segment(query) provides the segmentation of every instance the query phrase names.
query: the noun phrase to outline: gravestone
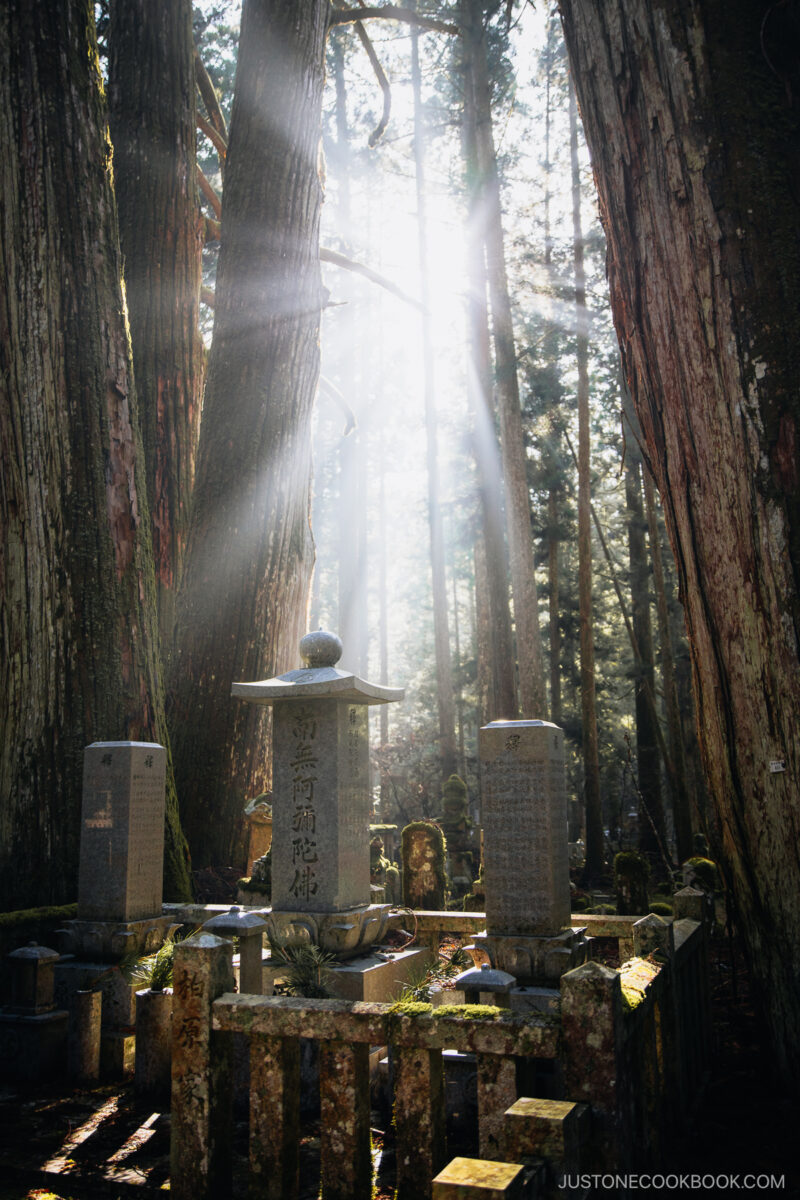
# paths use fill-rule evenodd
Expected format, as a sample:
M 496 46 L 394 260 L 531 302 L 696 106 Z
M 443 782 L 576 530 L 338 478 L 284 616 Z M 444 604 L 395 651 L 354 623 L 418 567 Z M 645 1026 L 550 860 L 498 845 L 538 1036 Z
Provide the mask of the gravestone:
M 479 748 L 481 764 L 486 914 L 486 940 L 475 939 L 487 951 L 493 965 L 516 976 L 523 984 L 556 984 L 561 974 L 584 961 L 586 950 L 583 932 L 571 929 L 569 862 L 563 731 L 549 722 L 531 721 L 494 721 L 480 730 Z
M 133 1072 L 135 988 L 109 966 L 129 955 L 143 955 L 157 952 L 172 924 L 172 917 L 163 915 L 162 900 L 165 803 L 166 750 L 158 744 L 119 741 L 94 743 L 85 749 L 79 866 L 77 919 L 66 922 L 60 938 L 64 959 L 56 965 L 56 997 L 63 1007 L 70 1008 L 75 992 L 99 985 L 102 991 L 101 1073 L 106 1077 Z
M 299 647 L 306 666 L 266 681 L 233 684 L 232 694 L 247 701 L 273 706 L 273 785 L 271 871 L 272 913 L 267 916 L 270 940 L 281 945 L 312 942 L 341 957 L 360 953 L 378 938 L 385 927 L 389 906 L 370 904 L 369 816 L 370 809 L 367 706 L 402 699 L 402 690 L 370 684 L 336 667 L 343 648 L 336 635 L 320 631 L 304 636 Z
M 444 911 L 446 885 L 444 861 L 445 857 L 445 842 L 441 828 L 432 822 L 413 822 L 402 830 L 403 894 L 403 904 L 412 909 Z

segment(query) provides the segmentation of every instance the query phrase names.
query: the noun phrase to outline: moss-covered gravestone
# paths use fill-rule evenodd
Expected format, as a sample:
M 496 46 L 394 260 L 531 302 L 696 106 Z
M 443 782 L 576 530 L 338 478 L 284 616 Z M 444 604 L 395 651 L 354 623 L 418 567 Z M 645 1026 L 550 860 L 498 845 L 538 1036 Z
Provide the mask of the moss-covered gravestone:
M 409 908 L 440 911 L 444 910 L 446 886 L 445 865 L 445 839 L 441 829 L 436 823 L 423 821 L 410 823 L 402 830 L 403 890 L 403 901 Z

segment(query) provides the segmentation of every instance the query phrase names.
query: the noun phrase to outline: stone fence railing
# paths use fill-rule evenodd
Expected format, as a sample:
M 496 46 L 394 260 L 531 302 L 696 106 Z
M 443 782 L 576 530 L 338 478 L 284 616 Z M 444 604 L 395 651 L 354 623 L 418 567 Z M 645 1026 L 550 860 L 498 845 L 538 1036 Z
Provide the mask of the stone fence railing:
M 234 994 L 231 943 L 205 932 L 179 945 L 175 959 L 172 1078 L 172 1193 L 180 1200 L 206 1200 L 230 1194 L 232 1161 L 232 1036 L 240 1033 L 249 1041 L 250 1081 L 249 1166 L 252 1196 L 289 1200 L 298 1194 L 300 1038 L 319 1042 L 322 1194 L 324 1200 L 364 1200 L 371 1195 L 368 1058 L 371 1045 L 392 1047 L 398 1198 L 420 1200 L 430 1196 L 433 1177 L 445 1162 L 442 1050 L 472 1051 L 477 1059 L 479 1150 L 482 1158 L 518 1162 L 526 1155 L 549 1159 L 551 1170 L 628 1169 L 657 1154 L 665 1139 L 679 1127 L 691 1096 L 697 1096 L 710 1046 L 705 935 L 701 923 L 683 918 L 671 923 L 651 915 L 631 925 L 636 956 L 618 972 L 591 961 L 561 977 L 560 1015 L 517 1014 L 504 1010 L 471 1018 L 461 1006 L 435 1008 Z M 545 1116 L 532 1101 L 517 1101 L 517 1063 L 519 1059 L 560 1060 L 567 1102 L 550 1102 Z M 432 936 L 438 920 L 452 933 L 451 914 L 422 914 L 420 929 Z M 568 1120 L 575 1127 L 576 1102 L 591 1109 L 591 1122 L 580 1120 L 581 1139 L 565 1136 Z

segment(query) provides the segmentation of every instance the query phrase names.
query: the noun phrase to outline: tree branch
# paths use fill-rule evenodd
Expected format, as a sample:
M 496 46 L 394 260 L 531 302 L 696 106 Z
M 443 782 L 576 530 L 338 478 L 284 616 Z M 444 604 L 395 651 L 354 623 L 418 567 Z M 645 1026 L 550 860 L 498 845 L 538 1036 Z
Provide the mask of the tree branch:
M 383 94 L 383 111 L 380 121 L 368 138 L 368 147 L 373 148 L 381 138 L 388 124 L 391 111 L 391 91 L 388 79 L 378 58 L 372 42 L 359 20 L 355 24 L 355 31 L 365 50 Z
M 197 165 L 197 176 L 199 187 L 211 206 L 217 219 L 220 220 L 222 213 L 222 206 L 220 198 L 203 172 L 199 165 Z
M 204 241 L 206 245 L 212 242 L 219 241 L 221 236 L 221 223 L 209 217 L 204 217 Z
M 342 432 L 343 437 L 348 436 L 358 425 L 354 414 L 341 391 L 329 380 L 320 374 L 319 381 L 319 390 L 339 407 L 345 418 L 345 426 Z
M 459 26 L 432 18 L 427 18 L 410 9 L 396 5 L 391 4 L 380 6 L 367 6 L 356 9 L 342 9 L 330 11 L 329 26 L 353 23 L 368 19 L 382 18 L 395 20 L 418 26 L 426 30 L 456 35 L 460 34 Z
M 196 115 L 197 119 L 197 126 L 213 144 L 217 151 L 220 159 L 221 166 L 224 166 L 227 152 L 227 142 L 215 127 L 198 111 Z
M 326 247 L 320 247 L 319 257 L 321 261 L 344 268 L 360 275 L 388 291 L 406 303 L 422 310 L 423 306 L 421 302 L 409 296 L 401 289 L 385 277 L 370 268 L 351 259 L 339 252 Z
M 215 305 L 215 293 L 214 289 L 204 286 L 200 290 L 200 299 L 204 304 L 213 309 Z
M 195 45 L 195 63 L 197 84 L 210 121 L 227 146 L 228 133 L 225 119 L 221 109 L 215 87 L 205 67 L 197 47 Z

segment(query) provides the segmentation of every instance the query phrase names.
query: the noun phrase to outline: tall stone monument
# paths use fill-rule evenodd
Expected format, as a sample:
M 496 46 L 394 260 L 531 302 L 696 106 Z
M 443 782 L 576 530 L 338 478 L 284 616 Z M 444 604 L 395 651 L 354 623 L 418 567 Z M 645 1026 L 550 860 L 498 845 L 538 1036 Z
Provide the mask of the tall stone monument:
M 475 942 L 486 950 L 494 967 L 512 973 L 520 983 L 556 986 L 561 974 L 584 961 L 587 947 L 582 931 L 570 928 L 570 884 L 563 731 L 551 723 L 535 720 L 519 721 L 495 721 L 480 729 L 479 747 L 482 784 L 482 812 L 487 932 Z
M 272 912 L 267 917 L 270 940 L 284 945 L 312 942 L 340 956 L 355 955 L 377 940 L 384 929 L 390 906 L 370 904 L 369 821 L 370 810 L 367 706 L 403 699 L 403 690 L 366 683 L 351 673 L 336 669 L 343 647 L 336 635 L 322 631 L 307 634 L 299 644 L 305 666 L 270 680 L 232 685 L 232 695 L 253 703 L 273 706 Z

